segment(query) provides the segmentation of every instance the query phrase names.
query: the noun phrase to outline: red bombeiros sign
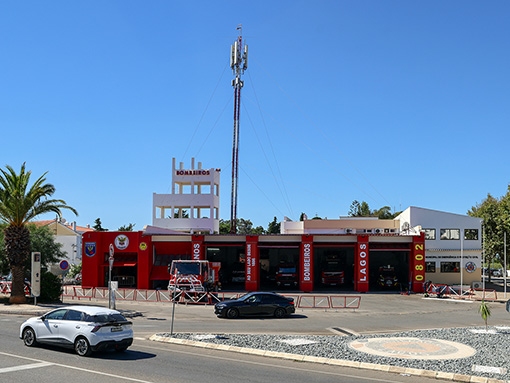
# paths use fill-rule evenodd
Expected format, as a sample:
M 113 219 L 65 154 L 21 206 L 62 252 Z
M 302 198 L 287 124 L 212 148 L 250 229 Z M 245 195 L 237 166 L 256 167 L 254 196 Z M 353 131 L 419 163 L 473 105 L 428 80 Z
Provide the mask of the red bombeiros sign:
M 303 235 L 302 240 L 300 251 L 300 264 L 299 271 L 300 275 L 299 282 L 299 286 L 302 291 L 307 292 L 313 291 L 314 278 L 313 277 L 313 236 Z

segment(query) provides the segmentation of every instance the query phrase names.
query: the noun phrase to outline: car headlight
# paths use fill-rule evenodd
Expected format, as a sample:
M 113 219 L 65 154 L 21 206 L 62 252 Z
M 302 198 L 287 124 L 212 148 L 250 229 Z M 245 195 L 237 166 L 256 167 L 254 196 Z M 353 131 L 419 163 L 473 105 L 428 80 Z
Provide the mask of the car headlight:
M 224 304 L 216 304 L 215 308 L 216 307 L 218 309 L 222 309 L 226 307 L 226 305 Z

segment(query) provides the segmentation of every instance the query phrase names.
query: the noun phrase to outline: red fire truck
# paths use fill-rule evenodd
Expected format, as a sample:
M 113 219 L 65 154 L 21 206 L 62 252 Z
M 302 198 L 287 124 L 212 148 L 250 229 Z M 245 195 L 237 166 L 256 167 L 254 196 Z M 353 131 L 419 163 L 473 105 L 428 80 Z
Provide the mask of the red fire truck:
M 343 266 L 338 255 L 334 254 L 335 255 L 327 255 L 322 265 L 321 276 L 321 281 L 323 285 L 333 286 L 340 285 L 344 284 L 345 280 Z
M 281 262 L 278 266 L 275 278 L 276 285 L 279 287 L 297 287 L 298 283 L 296 267 L 294 263 L 285 262 Z
M 192 291 L 203 292 L 218 289 L 219 287 L 219 271 L 221 267 L 221 262 L 211 262 L 204 260 L 173 260 L 169 270 L 170 276 L 168 288 L 171 291 Z

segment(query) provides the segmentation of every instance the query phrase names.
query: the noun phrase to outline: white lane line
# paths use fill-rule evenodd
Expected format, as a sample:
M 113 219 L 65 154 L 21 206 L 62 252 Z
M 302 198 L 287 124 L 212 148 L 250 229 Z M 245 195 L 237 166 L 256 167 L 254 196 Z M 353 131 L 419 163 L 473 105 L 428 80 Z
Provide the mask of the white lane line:
M 23 365 L 11 367 L 3 368 L 0 369 L 0 374 L 9 372 L 25 370 L 36 368 L 46 367 L 54 365 L 53 363 L 43 362 L 39 363 L 38 363 Z
M 115 374 L 101 372 L 69 365 L 57 363 L 53 363 L 42 361 L 42 360 L 3 352 L 0 352 L 0 355 L 26 360 L 36 361 L 41 363 L 36 363 L 42 365 L 46 364 L 47 365 L 59 366 L 64 368 L 71 369 L 88 373 L 116 378 L 121 379 L 124 381 L 128 381 L 142 383 L 154 383 L 149 381 L 137 379 Z M 17 370 L 23 369 L 23 366 L 18 366 Z

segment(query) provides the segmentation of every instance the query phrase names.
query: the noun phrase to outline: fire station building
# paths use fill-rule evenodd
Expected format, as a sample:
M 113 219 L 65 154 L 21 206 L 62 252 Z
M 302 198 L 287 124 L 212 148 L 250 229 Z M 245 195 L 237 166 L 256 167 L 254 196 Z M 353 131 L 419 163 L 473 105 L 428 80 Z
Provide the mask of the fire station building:
M 108 285 L 110 253 L 113 253 L 112 281 L 117 281 L 119 286 L 143 289 L 166 289 L 169 281 L 168 266 L 176 259 L 208 260 L 214 266 L 212 271 L 224 290 L 273 290 L 286 288 L 303 292 L 340 290 L 363 292 L 385 289 L 398 289 L 421 293 L 424 282 L 473 285 L 481 280 L 481 219 L 411 206 L 393 220 L 381 220 L 371 217 L 307 220 L 295 222 L 285 219 L 281 223 L 280 235 L 219 235 L 219 169 L 203 169 L 200 162 L 196 168 L 193 160 L 190 169 L 185 169 L 182 163 L 177 168 L 174 158 L 171 194 L 153 194 L 153 224 L 138 232 L 85 232 L 82 238 L 82 286 L 87 287 L 103 287 Z
M 328 260 L 335 259 L 344 273 L 344 283 L 335 285 L 334 288 L 365 292 L 376 288 L 378 268 L 391 264 L 399 281 L 405 281 L 406 289 L 409 283 L 412 291 L 421 291 L 425 278 L 424 233 L 410 236 L 400 236 L 380 234 L 342 234 L 336 235 L 306 234 L 246 236 L 228 235 L 192 235 L 166 234 L 151 226 L 147 231 L 131 232 L 90 232 L 83 234 L 84 254 L 82 268 L 82 286 L 87 287 L 106 286 L 108 281 L 110 244 L 114 245 L 114 260 L 111 280 L 119 282 L 119 287 L 136 287 L 142 289 L 166 288 L 169 280 L 168 267 L 172 260 L 183 259 L 206 260 L 220 264 L 218 277 L 224 288 L 239 289 L 250 291 L 265 289 L 274 290 L 278 265 L 282 262 L 295 265 L 296 281 L 295 289 L 305 292 L 316 291 L 333 286 L 323 286 L 321 276 Z

